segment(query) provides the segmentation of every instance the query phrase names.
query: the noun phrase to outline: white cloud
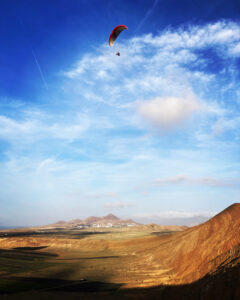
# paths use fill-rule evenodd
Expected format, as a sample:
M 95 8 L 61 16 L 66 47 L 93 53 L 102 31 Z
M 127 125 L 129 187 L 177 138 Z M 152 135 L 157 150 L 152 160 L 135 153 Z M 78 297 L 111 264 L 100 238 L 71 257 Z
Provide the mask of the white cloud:
M 158 98 L 151 100 L 139 102 L 137 106 L 137 113 L 145 119 L 151 124 L 152 124 L 161 130 L 170 130 L 181 125 L 189 119 L 193 114 L 193 113 L 201 111 L 201 104 L 192 96 L 188 96 L 184 98 L 166 97 L 168 98 Z

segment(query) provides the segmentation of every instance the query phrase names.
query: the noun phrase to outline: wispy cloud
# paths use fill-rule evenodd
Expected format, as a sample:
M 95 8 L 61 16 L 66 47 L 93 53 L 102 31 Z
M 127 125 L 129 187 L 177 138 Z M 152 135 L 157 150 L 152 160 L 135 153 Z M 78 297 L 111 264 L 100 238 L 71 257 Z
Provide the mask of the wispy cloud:
M 187 49 L 199 49 L 210 46 L 219 47 L 224 45 L 227 48 L 219 48 L 218 50 L 223 52 L 227 51 L 228 54 L 230 54 L 233 47 L 239 45 L 240 33 L 240 29 L 238 23 L 226 21 L 217 21 L 219 22 L 207 24 L 202 26 L 190 25 L 187 29 L 179 28 L 178 30 L 168 29 L 164 33 L 159 35 L 154 38 L 150 33 L 144 37 L 144 42 L 155 47 L 160 47 L 164 49 L 169 49 L 170 51 L 178 49 L 180 50 Z M 137 42 L 141 39 L 137 38 Z
M 86 115 L 76 114 L 75 113 L 75 117 L 68 120 L 65 118 L 61 120 L 61 118 L 54 115 L 47 115 L 43 114 L 39 111 L 36 113 L 34 109 L 31 113 L 29 110 L 25 112 L 20 112 L 23 118 L 19 120 L 4 116 L 5 115 L 0 116 L 0 138 L 10 141 L 19 141 L 21 138 L 21 142 L 28 142 L 53 138 L 57 139 L 68 140 L 70 141 L 75 139 L 79 139 L 82 135 L 82 133 L 88 129 L 90 125 L 90 120 Z
M 116 192 L 104 192 L 102 193 L 90 193 L 86 194 L 86 197 L 89 199 L 109 199 L 109 198 L 111 199 L 118 198 L 118 193 Z
M 240 127 L 240 117 L 233 114 L 230 116 L 226 114 L 226 115 L 227 116 L 219 117 L 213 125 L 212 128 L 212 132 L 214 136 L 218 136 L 228 131 L 235 130 Z
M 216 214 L 215 212 L 205 211 L 192 212 L 182 211 L 161 211 L 163 212 L 149 213 L 143 213 L 137 214 L 133 216 L 134 220 L 144 223 L 148 224 L 151 223 L 155 223 L 161 225 L 179 225 L 194 226 L 204 222 L 211 218 Z
M 240 179 L 223 179 L 208 177 L 203 177 L 195 178 L 191 176 L 181 175 L 176 175 L 178 176 L 167 178 L 162 178 L 156 179 L 153 183 L 153 185 L 175 184 L 179 184 L 184 183 L 190 184 L 203 185 L 213 187 L 232 187 L 240 185 Z
M 147 218 L 152 218 L 154 217 L 167 219 L 180 218 L 186 219 L 187 218 L 201 217 L 205 217 L 209 218 L 215 215 L 217 213 L 208 211 L 200 212 L 201 211 L 195 212 L 177 211 L 162 211 L 164 212 L 150 213 L 142 213 L 135 216 Z
M 161 74 L 166 75 L 167 71 L 173 67 L 183 67 L 187 69 L 190 66 L 194 66 L 197 73 L 197 67 L 206 67 L 208 58 L 195 51 L 198 50 L 206 50 L 210 48 L 215 49 L 217 53 L 220 52 L 227 57 L 232 57 L 233 48 L 237 56 L 240 39 L 240 27 L 237 23 L 226 21 L 220 21 L 215 23 L 199 26 L 180 27 L 177 29 L 170 29 L 161 32 L 157 35 L 148 34 L 125 40 L 123 44 L 119 43 L 119 47 L 124 50 L 121 58 L 116 57 L 108 47 L 104 45 L 99 48 L 99 55 L 87 53 L 75 65 L 75 67 L 63 73 L 68 77 L 72 79 L 82 75 L 86 72 L 93 78 L 115 81 L 117 74 L 118 80 L 123 75 L 122 71 L 126 68 L 130 72 L 127 77 L 132 77 L 136 72 L 146 76 L 150 75 L 164 78 Z M 133 68 L 135 72 L 132 74 L 131 72 Z M 90 76 L 84 80 L 88 81 Z M 189 62 L 189 66 L 185 65 Z
M 117 209 L 121 208 L 134 207 L 137 205 L 134 203 L 122 202 L 118 201 L 116 202 L 109 202 L 104 204 L 104 208 L 109 209 Z

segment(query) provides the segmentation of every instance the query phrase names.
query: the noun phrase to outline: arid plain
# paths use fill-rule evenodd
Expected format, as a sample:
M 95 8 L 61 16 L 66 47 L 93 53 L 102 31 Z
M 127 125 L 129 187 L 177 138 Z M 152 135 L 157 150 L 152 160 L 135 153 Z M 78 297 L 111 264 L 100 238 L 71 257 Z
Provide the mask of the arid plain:
M 56 226 L 48 227 L 2 231 L 0 238 L 0 298 L 9 299 L 132 299 L 240 299 L 240 204 L 234 204 L 225 210 L 206 222 L 197 226 L 188 228 L 184 227 L 144 225 L 133 226 L 118 228 L 76 228 L 67 226 L 60 228 Z

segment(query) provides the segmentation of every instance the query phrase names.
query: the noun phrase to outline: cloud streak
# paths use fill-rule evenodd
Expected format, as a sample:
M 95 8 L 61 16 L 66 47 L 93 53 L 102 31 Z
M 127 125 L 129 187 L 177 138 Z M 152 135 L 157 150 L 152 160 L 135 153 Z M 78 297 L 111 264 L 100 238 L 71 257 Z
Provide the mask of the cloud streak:
M 201 212 L 200 211 L 196 212 L 175 211 L 162 211 L 164 212 L 150 213 L 144 213 L 138 214 L 135 216 L 141 217 L 148 218 L 150 219 L 154 217 L 167 219 L 179 218 L 184 219 L 188 218 L 201 217 L 211 218 L 212 217 L 216 214 L 215 212 L 211 212 L 207 211 Z
M 116 202 L 109 202 L 104 204 L 104 208 L 112 210 L 111 209 L 127 208 L 130 207 L 134 207 L 137 205 L 134 203 L 122 202 L 118 201 Z
M 167 178 L 160 178 L 155 180 L 152 184 L 158 186 L 168 184 L 187 184 L 200 185 L 214 187 L 232 187 L 236 186 L 237 187 L 240 183 L 240 179 L 230 179 L 232 180 L 214 178 L 210 177 L 201 177 L 195 178 L 190 176 L 182 175 L 176 175 L 178 176 Z
M 216 214 L 215 212 L 205 211 L 192 212 L 182 211 L 161 211 L 163 212 L 149 213 L 143 213 L 137 214 L 133 216 L 134 220 L 147 224 L 151 223 L 155 223 L 159 225 L 176 225 L 180 226 L 183 225 L 190 226 L 194 226 L 207 221 L 207 220 L 211 218 Z
M 21 140 L 21 142 L 25 142 L 29 143 L 33 142 L 37 140 L 54 139 L 65 140 L 70 141 L 81 138 L 82 134 L 90 127 L 90 119 L 85 115 L 78 114 L 73 118 L 71 118 L 71 122 L 65 118 L 64 120 L 60 120 L 59 116 L 50 115 L 40 111 L 36 114 L 34 110 L 33 111 L 19 112 L 22 116 L 22 120 L 16 120 L 12 118 L 0 115 L 0 138 L 6 140 L 13 142 Z

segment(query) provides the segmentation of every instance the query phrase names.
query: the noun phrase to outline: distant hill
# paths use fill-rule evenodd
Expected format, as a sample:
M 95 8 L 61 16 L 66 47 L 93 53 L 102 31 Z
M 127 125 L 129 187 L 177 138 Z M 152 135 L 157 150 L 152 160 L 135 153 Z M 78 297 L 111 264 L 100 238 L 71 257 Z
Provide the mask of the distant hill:
M 88 217 L 84 220 L 76 219 L 69 221 L 59 221 L 53 224 L 47 226 L 49 226 L 57 228 L 68 228 L 75 227 L 80 226 L 78 227 L 85 226 L 94 226 L 98 227 L 103 226 L 110 226 L 108 227 L 120 225 L 118 226 L 125 226 L 129 225 L 130 226 L 135 226 L 139 224 L 130 219 L 125 220 L 121 220 L 121 219 L 112 214 L 108 214 L 108 215 L 102 217 L 92 216 Z
M 181 231 L 185 230 L 190 227 L 185 226 L 169 225 L 162 225 L 150 224 L 147 224 L 143 225 L 139 225 L 138 228 L 140 230 L 142 230 L 156 232 L 168 232 Z
M 72 224 L 77 224 L 82 222 L 82 220 L 78 219 L 74 219 L 70 221 Z
M 91 216 L 84 219 L 85 220 L 76 219 L 68 221 L 59 221 L 53 224 L 47 225 L 43 227 L 47 228 L 71 228 L 88 226 L 93 227 L 128 227 L 130 230 L 160 232 L 167 232 L 182 231 L 188 228 L 187 226 L 166 225 L 146 224 L 145 225 L 138 223 L 131 219 L 122 220 L 113 214 L 109 214 L 103 217 Z

